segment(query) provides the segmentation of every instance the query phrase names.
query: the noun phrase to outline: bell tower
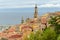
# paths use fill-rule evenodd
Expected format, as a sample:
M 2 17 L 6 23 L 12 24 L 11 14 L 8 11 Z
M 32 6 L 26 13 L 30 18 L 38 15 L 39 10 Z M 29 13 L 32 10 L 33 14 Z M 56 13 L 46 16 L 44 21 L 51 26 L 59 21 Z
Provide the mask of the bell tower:
M 34 18 L 37 18 L 38 16 L 37 4 L 35 6 Z
M 25 23 L 24 22 L 23 15 L 22 17 L 21 24 Z

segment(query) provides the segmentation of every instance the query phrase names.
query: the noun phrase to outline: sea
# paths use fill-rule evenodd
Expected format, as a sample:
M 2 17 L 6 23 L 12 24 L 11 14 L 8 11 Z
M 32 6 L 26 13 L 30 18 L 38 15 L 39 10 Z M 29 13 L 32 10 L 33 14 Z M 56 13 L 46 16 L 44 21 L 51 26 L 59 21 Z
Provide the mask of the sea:
M 0 31 L 1 31 L 7 28 L 7 27 L 9 27 L 9 25 L 16 25 L 16 24 L 20 24 L 21 23 L 21 20 L 23 15 L 24 20 L 26 20 L 26 18 L 30 17 L 29 18 L 33 18 L 34 15 L 35 8 L 32 7 L 31 8 L 0 8 Z M 38 14 L 40 16 L 44 15 L 45 13 L 48 13 L 48 12 L 59 12 L 60 11 L 60 7 L 41 7 L 41 8 L 38 8 L 37 12 L 38 11 Z M 3 28 L 1 29 L 1 28 Z M 3 25 L 4 25 L 4 26 Z M 7 26 L 6 25 L 7 25 Z M 3 26 L 3 27 L 2 27 Z

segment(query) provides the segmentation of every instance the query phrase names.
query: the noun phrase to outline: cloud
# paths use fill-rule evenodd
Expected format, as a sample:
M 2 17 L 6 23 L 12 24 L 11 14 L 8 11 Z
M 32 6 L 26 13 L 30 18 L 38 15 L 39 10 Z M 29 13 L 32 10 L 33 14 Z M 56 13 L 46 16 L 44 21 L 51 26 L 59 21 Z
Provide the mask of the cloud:
M 60 0 L 39 0 L 38 3 L 39 4 L 60 4 Z
M 0 8 L 28 8 L 35 7 L 35 5 L 10 5 L 6 6 L 1 6 Z M 60 7 L 60 4 L 44 4 L 40 5 L 36 5 L 40 8 L 45 7 Z
M 7 5 L 9 6 L 1 6 L 0 8 L 4 8 L 2 9 L 7 8 L 27 8 L 34 7 L 34 5 L 11 5 L 13 6 Z
M 34 7 L 34 4 L 38 4 L 38 7 L 60 7 L 60 0 L 0 0 L 0 8 L 25 8 L 30 7 Z
M 35 4 L 37 2 L 33 0 L 0 0 L 0 8 L 21 8 L 26 7 L 31 7 L 33 5 L 31 4 Z M 30 5 L 31 5 L 31 6 L 30 6 Z
M 60 4 L 42 4 L 44 5 L 40 5 L 39 7 L 60 7 Z

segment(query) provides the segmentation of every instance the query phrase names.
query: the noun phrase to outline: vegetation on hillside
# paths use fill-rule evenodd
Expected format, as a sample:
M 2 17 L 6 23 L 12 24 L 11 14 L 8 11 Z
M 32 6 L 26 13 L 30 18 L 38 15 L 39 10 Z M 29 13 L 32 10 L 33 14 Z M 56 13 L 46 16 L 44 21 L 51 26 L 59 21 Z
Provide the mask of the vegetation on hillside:
M 29 35 L 30 36 L 26 38 L 29 40 L 60 40 L 60 16 L 58 15 L 56 16 L 51 16 L 49 22 L 48 22 L 50 25 L 50 27 L 45 29 L 42 33 L 40 30 L 39 30 L 35 32 L 33 32 Z M 55 29 L 50 28 L 53 27 Z

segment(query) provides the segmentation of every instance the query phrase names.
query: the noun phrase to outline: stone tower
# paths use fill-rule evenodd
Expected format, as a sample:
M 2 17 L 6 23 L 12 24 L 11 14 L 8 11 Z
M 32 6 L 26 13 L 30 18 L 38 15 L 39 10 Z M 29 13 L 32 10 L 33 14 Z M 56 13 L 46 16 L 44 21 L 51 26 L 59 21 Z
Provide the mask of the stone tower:
M 21 24 L 25 23 L 24 22 L 23 15 L 22 17 Z
M 37 4 L 35 6 L 34 18 L 37 18 L 38 16 Z

